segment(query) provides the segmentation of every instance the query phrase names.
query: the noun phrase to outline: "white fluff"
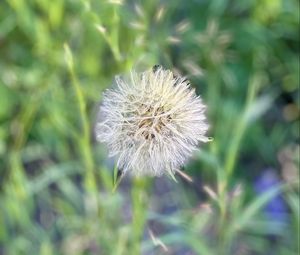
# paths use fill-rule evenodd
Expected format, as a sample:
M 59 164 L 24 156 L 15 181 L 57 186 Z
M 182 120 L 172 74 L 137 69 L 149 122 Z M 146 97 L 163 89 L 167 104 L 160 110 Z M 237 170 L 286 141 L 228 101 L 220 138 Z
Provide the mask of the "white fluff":
M 116 76 L 117 88 L 108 90 L 104 93 L 102 105 L 100 106 L 99 121 L 96 125 L 96 136 L 97 140 L 104 143 L 108 146 L 109 155 L 118 157 L 117 167 L 125 173 L 130 172 L 131 175 L 150 175 L 157 176 L 167 173 L 174 173 L 174 171 L 184 164 L 194 150 L 196 150 L 199 142 L 206 142 L 210 139 L 205 136 L 208 127 L 204 113 L 205 107 L 200 97 L 196 95 L 194 89 L 191 89 L 189 83 L 185 78 L 179 77 L 175 77 L 170 70 L 165 70 L 159 67 L 154 70 L 150 70 L 140 73 L 132 72 L 128 81 Z

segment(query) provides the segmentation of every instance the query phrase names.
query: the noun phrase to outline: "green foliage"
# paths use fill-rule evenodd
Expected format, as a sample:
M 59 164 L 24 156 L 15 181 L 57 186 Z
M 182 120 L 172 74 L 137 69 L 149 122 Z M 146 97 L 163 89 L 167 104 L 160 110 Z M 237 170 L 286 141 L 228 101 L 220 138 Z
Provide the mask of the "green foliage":
M 0 255 L 21 254 L 73 254 L 120 254 L 266 254 L 290 255 L 299 253 L 299 119 L 300 114 L 299 85 L 299 4 L 297 0 L 231 1 L 179 1 L 149 0 L 145 1 L 123 0 L 7 0 L 0 3 L 0 219 Z M 154 180 L 144 179 L 131 181 L 125 176 L 118 179 L 118 171 L 108 159 L 103 146 L 95 142 L 93 128 L 102 91 L 111 85 L 116 74 L 129 72 L 132 68 L 143 71 L 156 64 L 161 64 L 187 76 L 207 105 L 212 142 L 203 146 L 186 168 L 186 173 L 192 177 L 194 183 L 189 183 L 176 174 L 177 183 L 167 176 Z M 261 194 L 254 193 L 253 182 L 270 166 L 282 178 L 282 184 Z M 279 194 L 284 198 L 288 216 L 284 222 L 265 216 L 265 206 Z M 176 208 L 167 213 L 161 209 Z

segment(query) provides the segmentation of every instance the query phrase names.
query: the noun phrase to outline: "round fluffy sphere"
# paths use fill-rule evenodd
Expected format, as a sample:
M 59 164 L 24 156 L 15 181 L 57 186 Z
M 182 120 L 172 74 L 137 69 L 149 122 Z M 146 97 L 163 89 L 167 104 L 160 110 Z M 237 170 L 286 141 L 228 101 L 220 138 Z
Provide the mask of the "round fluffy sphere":
M 153 175 L 157 176 L 166 173 L 172 174 L 184 164 L 194 150 L 196 150 L 200 141 L 206 142 L 210 139 L 205 136 L 208 127 L 204 113 L 205 107 L 200 97 L 195 94 L 195 90 L 190 88 L 189 82 L 185 78 L 176 76 L 169 70 L 165 70 L 160 67 L 156 67 L 151 70 L 140 73 L 132 72 L 128 80 L 116 77 L 117 88 L 106 90 L 103 96 L 103 101 L 100 107 L 99 120 L 96 126 L 96 136 L 97 140 L 106 144 L 109 150 L 110 156 L 116 156 L 118 168 L 125 173 L 128 172 L 133 175 Z

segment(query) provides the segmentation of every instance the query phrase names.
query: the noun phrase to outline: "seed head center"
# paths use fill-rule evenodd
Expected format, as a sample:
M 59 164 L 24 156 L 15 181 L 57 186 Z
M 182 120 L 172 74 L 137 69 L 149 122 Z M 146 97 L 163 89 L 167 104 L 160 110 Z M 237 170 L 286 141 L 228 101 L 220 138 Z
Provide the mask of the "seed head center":
M 170 116 L 164 116 L 165 111 L 163 107 L 160 107 L 156 109 L 152 108 L 154 107 L 150 107 L 141 115 L 142 119 L 139 123 L 138 126 L 142 136 L 147 140 L 154 139 L 158 135 L 169 120 L 171 119 Z

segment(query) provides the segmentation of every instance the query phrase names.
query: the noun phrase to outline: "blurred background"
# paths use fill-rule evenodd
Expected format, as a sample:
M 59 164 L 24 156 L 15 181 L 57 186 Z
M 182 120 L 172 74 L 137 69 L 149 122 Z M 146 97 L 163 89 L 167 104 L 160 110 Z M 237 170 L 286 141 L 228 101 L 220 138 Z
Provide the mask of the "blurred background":
M 161 254 L 184 255 L 253 255 L 297 255 L 299 251 L 299 14 L 299 2 L 295 0 L 191 0 L 187 1 L 147 0 L 1 0 L 0 7 L 0 255 L 34 254 L 107 255 Z M 95 142 L 94 127 L 102 91 L 113 84 L 115 75 L 129 72 L 133 67 L 139 71 L 149 69 L 157 63 L 188 77 L 206 104 L 212 142 L 202 145 L 181 174 L 176 175 L 177 182 L 166 176 L 136 180 L 124 177 L 114 193 L 113 173 L 114 162 L 107 158 L 107 153 L 103 145 Z

